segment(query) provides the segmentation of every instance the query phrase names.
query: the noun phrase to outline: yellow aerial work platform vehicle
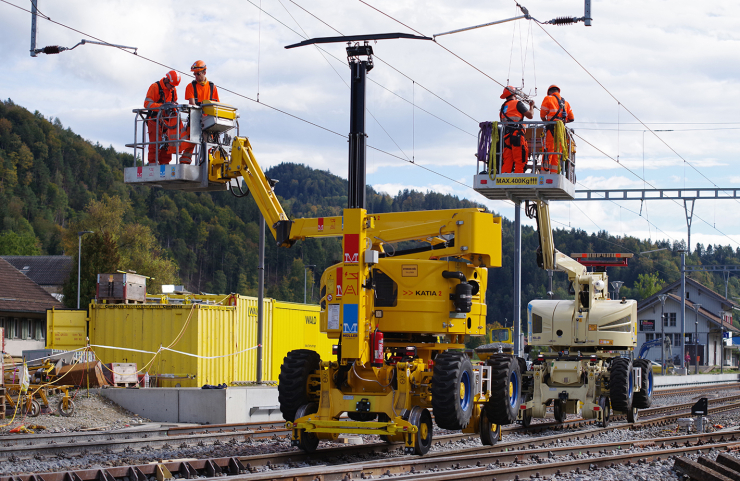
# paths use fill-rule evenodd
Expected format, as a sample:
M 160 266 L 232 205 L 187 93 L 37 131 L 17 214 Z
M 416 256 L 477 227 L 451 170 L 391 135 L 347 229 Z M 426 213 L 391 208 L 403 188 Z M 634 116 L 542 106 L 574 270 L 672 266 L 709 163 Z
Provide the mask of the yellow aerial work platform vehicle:
M 349 141 L 348 205 L 342 216 L 289 220 L 273 191 L 274 181 L 266 177 L 257 162 L 249 140 L 237 134 L 227 147 L 224 138 L 231 130 L 213 132 L 212 125 L 223 125 L 239 117 L 227 106 L 168 106 L 168 113 L 136 111 L 138 126 L 154 116 L 179 115 L 189 128 L 190 138 L 168 139 L 158 146 L 181 152 L 181 143 L 193 143 L 195 163 L 184 165 L 176 152 L 174 164 L 127 167 L 124 177 L 127 183 L 185 190 L 223 190 L 228 186 L 238 196 L 248 193 L 240 188 L 243 179 L 279 245 L 287 247 L 307 237 L 343 237 L 343 261 L 328 268 L 321 277 L 320 329 L 336 342 L 333 359 L 322 359 L 312 350 L 292 350 L 285 358 L 279 378 L 279 405 L 295 444 L 307 452 L 315 451 L 320 440 L 335 440 L 340 433 L 377 434 L 389 442 L 403 442 L 407 453 L 424 454 L 431 448 L 433 423 L 429 408 L 434 409 L 434 422 L 441 428 L 479 434 L 484 444 L 494 444 L 501 437 L 500 424 L 514 422 L 515 416 L 504 416 L 503 422 L 492 420 L 502 409 L 518 405 L 520 371 L 517 361 L 496 359 L 474 367 L 463 350 L 466 336 L 485 336 L 488 268 L 501 266 L 501 219 L 479 208 L 395 213 L 369 214 L 365 208 L 365 75 L 373 66 L 371 40 L 397 38 L 430 39 L 402 33 L 314 39 L 298 44 L 349 42 L 347 52 L 351 73 L 351 115 Z M 142 131 L 141 140 L 129 145 L 143 154 L 149 146 Z M 224 122 L 203 120 L 226 113 Z M 413 247 L 400 251 L 394 246 L 401 241 Z M 512 374 L 503 378 L 492 377 L 493 370 Z M 350 420 L 339 419 L 346 412 Z

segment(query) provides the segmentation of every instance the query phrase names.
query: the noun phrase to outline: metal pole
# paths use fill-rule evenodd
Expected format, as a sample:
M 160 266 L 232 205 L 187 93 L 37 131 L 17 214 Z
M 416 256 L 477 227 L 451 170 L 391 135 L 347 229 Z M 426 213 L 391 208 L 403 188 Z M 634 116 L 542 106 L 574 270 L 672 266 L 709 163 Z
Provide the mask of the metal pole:
M 259 252 L 258 269 L 258 310 L 257 314 L 258 318 L 257 333 L 257 366 L 256 379 L 257 383 L 262 383 L 262 363 L 263 351 L 262 347 L 263 341 L 264 311 L 264 270 L 265 266 L 264 262 L 265 258 L 265 220 L 260 212 L 259 221 L 259 241 L 258 248 Z
M 37 18 L 37 6 L 38 0 L 31 0 L 32 8 L 31 12 L 32 16 L 31 35 L 31 40 L 30 57 L 36 57 L 37 55 L 35 52 L 36 48 Z
M 686 251 L 682 249 L 681 254 L 681 344 L 680 359 L 682 369 L 686 368 L 684 372 L 688 373 L 688 367 L 685 362 L 684 355 L 685 351 L 685 331 L 686 327 L 685 322 L 685 312 L 686 306 L 685 302 L 686 298 L 685 269 L 685 257 Z
M 314 265 L 307 265 L 309 266 L 304 266 L 304 304 L 308 303 L 307 302 L 306 294 L 307 292 L 307 270 L 310 268 L 317 267 Z M 313 282 L 313 277 L 312 280 Z
M 80 297 L 81 277 L 81 272 L 80 274 L 81 266 L 81 240 L 82 234 L 78 232 L 78 272 L 77 295 L 77 309 L 80 310 Z
M 514 269 L 514 294 L 513 298 L 514 306 L 514 315 L 513 320 L 514 326 L 514 351 L 516 356 L 521 356 L 521 350 L 522 348 L 520 340 L 521 332 L 521 201 L 515 201 L 515 229 L 514 249 L 515 247 L 514 260 L 515 264 Z
M 665 375 L 665 341 L 664 330 L 665 318 L 664 309 L 665 301 L 668 296 L 665 294 L 661 294 L 657 296 L 661 302 L 661 364 L 661 375 Z
M 554 298 L 553 285 L 553 272 L 552 268 L 547 270 L 548 274 L 548 292 L 547 292 L 549 299 L 553 299 Z
M 349 147 L 348 185 L 348 208 L 365 208 L 366 172 L 365 166 L 366 158 L 365 108 L 366 94 L 366 74 L 369 66 L 367 61 L 354 61 L 350 63 L 351 73 L 351 93 Z
M 723 316 L 724 312 L 720 311 L 721 334 L 720 345 L 720 373 L 723 374 L 724 354 L 724 320 Z
M 694 199 L 689 199 L 684 201 L 685 214 L 687 223 L 687 235 L 688 239 L 687 250 L 690 255 L 691 250 L 690 235 L 694 209 Z M 691 206 L 690 213 L 688 207 L 688 202 Z
M 698 314 L 701 304 L 696 303 L 694 304 L 695 314 L 695 364 L 696 368 L 695 370 L 695 374 L 698 374 L 698 357 L 699 359 L 698 350 Z
M 80 310 L 80 301 L 81 279 L 81 239 L 84 234 L 93 233 L 93 231 L 78 231 L 78 268 L 77 303 L 77 309 Z
M 661 345 L 663 346 L 661 349 L 661 375 L 665 375 L 665 350 L 664 346 L 665 338 L 664 329 L 665 323 L 665 319 L 663 311 L 663 307 L 661 310 Z

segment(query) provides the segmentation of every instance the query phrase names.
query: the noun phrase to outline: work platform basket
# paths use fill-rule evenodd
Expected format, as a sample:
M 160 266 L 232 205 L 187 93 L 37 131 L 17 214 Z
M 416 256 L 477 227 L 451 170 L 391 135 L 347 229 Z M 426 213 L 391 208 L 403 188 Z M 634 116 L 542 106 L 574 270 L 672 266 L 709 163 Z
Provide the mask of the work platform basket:
M 481 128 L 478 139 L 476 170 L 474 178 L 474 189 L 489 199 L 518 201 L 529 200 L 574 200 L 576 179 L 575 170 L 576 146 L 572 129 L 565 128 L 565 142 L 568 155 L 566 160 L 562 152 L 551 152 L 546 149 L 546 135 L 548 129 L 554 129 L 555 122 L 542 121 L 540 122 L 529 121 L 520 123 L 508 122 L 498 122 L 498 140 L 494 149 L 491 148 L 494 123 L 484 122 L 480 124 Z M 502 153 L 504 146 L 504 129 L 518 126 L 525 128 L 525 135 L 529 148 L 529 152 L 523 173 L 502 172 Z M 552 154 L 559 158 L 559 173 L 544 173 L 541 168 L 544 158 Z
M 134 149 L 134 155 L 137 165 L 124 168 L 124 183 L 161 187 L 165 189 L 191 191 L 218 191 L 227 190 L 229 184 L 209 182 L 208 175 L 208 155 L 217 149 L 230 156 L 232 136 L 228 133 L 236 128 L 236 135 L 239 135 L 237 109 L 229 105 L 215 102 L 204 102 L 201 106 L 180 104 L 166 104 L 154 109 L 135 109 L 134 142 L 126 146 Z M 150 129 L 155 131 L 150 136 Z

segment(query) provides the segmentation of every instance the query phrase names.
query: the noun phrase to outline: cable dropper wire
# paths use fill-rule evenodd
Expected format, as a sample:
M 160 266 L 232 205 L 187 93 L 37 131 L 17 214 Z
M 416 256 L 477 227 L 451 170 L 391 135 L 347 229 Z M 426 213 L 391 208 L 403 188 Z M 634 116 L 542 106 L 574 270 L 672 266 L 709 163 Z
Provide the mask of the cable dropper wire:
M 634 114 L 628 109 L 595 77 L 556 40 L 538 22 L 537 25 L 587 73 L 591 78 L 640 123 L 680 158 L 695 170 L 697 169 L 689 162 L 685 159 Z M 445 50 L 494 82 L 503 87 L 503 84 L 457 54 L 435 40 L 435 43 Z M 369 7 L 419 35 L 423 36 L 425 35 L 412 27 L 363 0 L 357 0 L 361 3 Z M 634 176 L 641 180 L 645 180 L 612 157 L 596 147 L 581 136 L 576 136 L 607 157 L 616 162 L 624 168 L 631 172 Z M 736 244 L 740 245 L 740 243 L 736 241 L 720 230 L 699 216 L 695 214 L 697 218 Z M 716 184 L 703 174 L 700 174 L 716 187 L 719 188 Z M 648 182 L 653 189 L 657 188 Z M 679 202 L 673 202 L 680 206 Z
M 193 77 L 192 75 L 140 54 L 132 52 L 110 43 L 100 38 L 51 19 L 48 15 L 39 15 L 50 22 L 118 49 L 127 54 L 132 55 L 169 70 L 174 70 L 187 77 Z M 228 92 L 236 96 L 266 107 L 300 121 L 347 139 L 347 135 L 338 132 L 268 104 L 222 86 L 219 86 L 222 91 Z M 472 187 L 444 175 L 431 169 L 410 161 L 379 148 L 368 145 L 367 147 L 393 157 L 397 158 L 428 171 L 439 176 L 474 190 Z M 0 0 L 1 2 L 30 14 L 33 13 L 29 10 L 6 0 Z M 287 25 L 272 17 L 274 19 L 291 30 Z
M 627 112 L 653 135 L 679 158 L 688 165 L 696 172 L 717 188 L 720 187 L 708 177 L 697 169 L 692 163 L 687 160 L 638 117 L 618 99 L 582 64 L 562 45 L 539 23 L 536 23 L 546 35 L 554 42 L 588 75 L 611 97 Z M 736 202 L 740 203 L 737 199 Z

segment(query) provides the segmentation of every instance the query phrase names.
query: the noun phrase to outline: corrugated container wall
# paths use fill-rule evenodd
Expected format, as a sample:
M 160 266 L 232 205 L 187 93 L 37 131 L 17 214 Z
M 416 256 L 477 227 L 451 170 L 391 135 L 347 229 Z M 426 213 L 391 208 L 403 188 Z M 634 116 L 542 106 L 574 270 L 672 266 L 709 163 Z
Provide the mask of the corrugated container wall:
M 104 363 L 125 362 L 136 362 L 140 371 L 144 370 L 157 377 L 159 386 L 199 387 L 205 384 L 216 384 L 243 381 L 256 381 L 257 351 L 257 298 L 232 295 L 223 305 L 187 304 L 90 304 L 90 343 L 108 348 L 93 348 Z M 264 300 L 263 354 L 262 381 L 277 381 L 283 358 L 289 350 L 305 348 L 314 349 L 326 360 L 331 356 L 331 341 L 318 329 L 319 306 L 277 302 L 271 299 Z M 163 350 L 151 364 L 152 354 L 112 349 L 114 347 L 154 352 L 158 351 L 161 345 L 192 356 Z M 195 296 L 200 300 L 209 301 L 224 300 L 224 296 Z M 170 302 L 175 301 L 178 296 L 170 296 Z

